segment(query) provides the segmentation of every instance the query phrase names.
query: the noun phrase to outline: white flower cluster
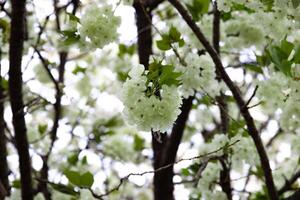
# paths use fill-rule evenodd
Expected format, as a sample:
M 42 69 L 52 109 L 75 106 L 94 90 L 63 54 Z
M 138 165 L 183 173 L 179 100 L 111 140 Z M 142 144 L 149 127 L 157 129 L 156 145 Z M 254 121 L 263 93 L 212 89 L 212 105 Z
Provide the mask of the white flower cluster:
M 124 113 L 129 124 L 136 125 L 140 130 L 149 131 L 161 131 L 163 132 L 170 128 L 180 112 L 179 108 L 182 102 L 180 95 L 176 87 L 172 86 L 163 85 L 160 93 L 160 97 L 154 96 L 156 95 L 146 96 L 145 92 L 147 88 L 146 83 L 147 79 L 144 73 L 144 68 L 141 64 L 137 66 L 133 67 L 129 74 L 130 78 L 125 81 L 123 88 L 123 100 L 125 107 Z
M 230 142 L 239 141 L 232 149 L 233 150 L 232 155 L 232 161 L 233 167 L 237 170 L 242 167 L 246 163 L 252 165 L 252 166 L 259 165 L 259 157 L 254 143 L 250 136 L 248 137 L 241 136 L 240 134 L 237 135 L 230 139 L 232 141 Z
M 261 105 L 265 112 L 270 114 L 275 112 L 278 108 L 282 108 L 284 104 L 285 98 L 286 100 L 286 95 L 285 91 L 287 90 L 288 86 L 288 81 L 284 74 L 280 73 L 274 73 L 271 77 L 271 78 L 266 81 L 262 81 L 258 82 L 258 86 L 257 95 L 261 101 Z
M 198 188 L 200 189 L 202 196 L 205 199 L 224 200 L 226 200 L 227 199 L 226 194 L 221 191 L 217 191 L 215 188 L 216 184 L 215 183 L 219 181 L 220 173 L 220 172 L 222 169 L 222 168 L 219 162 L 215 163 L 208 163 L 203 173 L 202 174 L 201 178 L 198 183 Z
M 256 149 L 254 144 L 251 138 L 249 137 L 245 137 L 238 133 L 237 135 L 229 139 L 227 135 L 223 134 L 219 134 L 215 135 L 211 142 L 206 144 L 201 147 L 200 152 L 202 153 L 206 153 L 214 151 L 223 147 L 227 144 L 229 144 L 233 143 L 237 141 L 231 149 L 232 149 L 231 154 L 234 167 L 238 167 L 242 166 L 243 162 L 245 162 L 252 165 L 258 164 L 259 160 L 258 154 L 256 153 Z M 219 156 L 223 155 L 223 151 L 218 151 L 215 155 Z
M 257 24 L 249 23 L 249 16 L 245 17 L 239 16 L 238 18 L 231 20 L 227 21 L 225 24 L 225 31 L 228 36 L 226 39 L 231 47 L 235 48 L 244 47 L 249 47 L 253 45 L 260 45 L 264 38 L 264 36 L 260 26 L 257 26 Z
M 111 5 L 103 5 L 102 7 L 98 7 L 93 5 L 86 8 L 85 12 L 80 20 L 81 25 L 82 25 L 79 29 L 80 36 L 82 40 L 85 45 L 91 48 L 101 48 L 110 43 L 117 40 L 118 34 L 117 29 L 120 24 L 120 17 L 114 16 L 114 14 Z
M 282 112 L 280 118 L 280 124 L 283 129 L 287 131 L 294 131 L 299 129 L 300 121 L 300 87 L 299 80 L 290 77 L 286 77 L 286 76 L 279 72 L 274 72 L 268 80 L 259 82 L 259 87 L 257 95 L 263 103 L 261 105 L 266 113 L 273 113 L 280 108 Z
M 258 0 L 217 0 L 218 4 L 219 11 L 220 10 L 221 10 L 225 12 L 230 12 L 232 4 L 234 3 L 243 5 L 249 8 L 254 10 L 263 9 L 264 7 L 262 3 Z
M 171 57 L 168 61 L 172 63 L 176 66 L 176 70 L 182 73 L 180 79 L 182 84 L 180 88 L 183 97 L 187 98 L 188 97 L 194 95 L 195 91 L 200 91 L 208 94 L 213 97 L 219 95 L 220 91 L 225 88 L 225 84 L 216 80 L 215 69 L 214 65 L 211 59 L 208 55 L 199 56 L 193 53 L 187 53 L 189 54 L 185 57 L 186 67 L 179 63 L 175 57 Z
M 283 129 L 289 131 L 295 131 L 295 130 L 299 131 L 300 125 L 300 86 L 299 81 L 291 81 L 290 86 L 290 92 L 289 92 L 287 101 L 284 104 L 280 120 L 280 124 Z

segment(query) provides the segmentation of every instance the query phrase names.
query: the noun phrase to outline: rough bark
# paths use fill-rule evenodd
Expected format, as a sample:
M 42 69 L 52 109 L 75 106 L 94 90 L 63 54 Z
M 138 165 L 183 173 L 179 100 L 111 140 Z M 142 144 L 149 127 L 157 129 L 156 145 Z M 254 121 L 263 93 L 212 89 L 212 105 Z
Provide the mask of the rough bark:
M 24 115 L 24 106 L 22 90 L 22 86 L 23 82 L 22 77 L 22 59 L 24 38 L 25 16 L 26 10 L 25 6 L 26 2 L 25 0 L 12 0 L 11 27 L 10 39 L 9 46 L 9 91 L 11 107 L 13 115 L 13 125 L 14 129 L 16 146 L 19 158 L 19 164 L 21 179 L 21 187 L 22 199 L 27 200 L 33 200 L 33 192 L 31 172 L 31 164 L 29 152 L 29 146 L 26 133 L 27 132 L 26 127 Z
M 163 145 L 163 149 L 159 153 L 160 155 L 160 159 L 155 158 L 156 164 L 155 169 L 171 164 L 175 162 L 178 149 L 181 142 L 185 127 L 192 105 L 194 97 L 189 97 L 188 99 L 184 99 L 181 109 L 181 113 L 178 117 L 173 126 L 171 134 L 165 141 Z M 173 192 L 174 188 L 173 178 L 174 174 L 173 165 L 170 167 L 165 169 L 158 172 L 154 174 L 154 194 L 155 200 L 173 200 L 174 198 Z

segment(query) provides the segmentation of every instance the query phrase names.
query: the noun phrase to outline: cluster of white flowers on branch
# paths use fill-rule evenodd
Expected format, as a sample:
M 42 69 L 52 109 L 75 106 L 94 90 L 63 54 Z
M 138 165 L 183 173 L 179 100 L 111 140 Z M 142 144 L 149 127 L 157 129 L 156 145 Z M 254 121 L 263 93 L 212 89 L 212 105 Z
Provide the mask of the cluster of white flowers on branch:
M 182 102 L 181 98 L 176 86 L 163 85 L 159 91 L 159 97 L 155 94 L 146 95 L 147 86 L 147 79 L 143 65 L 138 65 L 133 67 L 129 74 L 130 78 L 124 83 L 123 90 L 123 101 L 125 105 L 124 113 L 129 124 L 137 125 L 138 128 L 145 131 L 161 131 L 163 132 L 170 128 L 180 112 L 179 108 Z
M 81 26 L 79 29 L 80 36 L 85 45 L 91 48 L 101 48 L 109 43 L 117 41 L 118 36 L 117 29 L 121 22 L 120 17 L 115 16 L 111 5 L 104 5 L 101 7 L 95 6 L 91 6 L 87 7 L 83 15 L 80 20 Z

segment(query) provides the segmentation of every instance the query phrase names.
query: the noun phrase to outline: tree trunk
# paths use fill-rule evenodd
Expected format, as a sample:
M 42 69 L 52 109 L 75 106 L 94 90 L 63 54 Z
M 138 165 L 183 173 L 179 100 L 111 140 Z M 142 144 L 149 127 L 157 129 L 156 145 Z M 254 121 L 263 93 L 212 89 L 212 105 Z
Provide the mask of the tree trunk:
M 31 171 L 31 164 L 29 152 L 29 146 L 26 133 L 27 132 L 26 127 L 24 115 L 24 107 L 22 91 L 22 63 L 23 45 L 25 32 L 24 30 L 25 24 L 26 0 L 12 0 L 11 28 L 9 48 L 9 90 L 10 100 L 13 117 L 13 122 L 15 137 L 16 147 L 18 152 L 19 158 L 19 164 L 21 179 L 21 187 L 22 199 L 27 200 L 33 200 L 33 193 Z

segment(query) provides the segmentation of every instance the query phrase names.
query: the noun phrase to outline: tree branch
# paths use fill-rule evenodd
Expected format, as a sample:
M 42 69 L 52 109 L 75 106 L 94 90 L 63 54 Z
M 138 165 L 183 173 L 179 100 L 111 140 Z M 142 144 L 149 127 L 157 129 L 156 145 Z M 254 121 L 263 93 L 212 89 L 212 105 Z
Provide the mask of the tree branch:
M 286 180 L 285 184 L 278 190 L 278 195 L 280 195 L 289 190 L 293 188 L 291 188 L 292 186 L 297 180 L 300 176 L 300 170 L 296 172 L 290 179 Z
M 124 177 L 120 179 L 119 183 L 114 187 L 105 193 L 100 195 L 98 195 L 95 193 L 90 189 L 90 190 L 95 198 L 99 199 L 103 199 L 104 197 L 109 195 L 113 192 L 119 190 L 119 189 L 125 181 L 129 181 L 127 180 L 132 176 L 142 176 L 148 174 L 157 173 L 163 171 L 164 171 L 169 168 L 173 168 L 173 166 L 181 162 L 185 161 L 189 161 L 201 159 L 205 159 L 207 163 L 207 161 L 213 159 L 219 159 L 219 156 L 214 156 L 214 154 L 219 152 L 226 148 L 226 149 L 231 147 L 235 145 L 235 144 L 239 142 L 239 140 L 237 140 L 233 142 L 225 145 L 213 151 L 207 153 L 192 157 L 187 158 L 183 158 L 173 162 L 166 165 L 164 165 L 154 170 L 146 171 L 139 173 L 131 173 Z
M 225 70 L 216 50 L 213 48 L 200 29 L 193 20 L 191 16 L 183 6 L 178 0 L 168 0 L 177 10 L 192 30 L 195 35 L 205 48 L 211 57 L 215 64 L 216 68 L 219 72 L 222 79 L 226 84 L 232 93 L 235 100 L 239 108 L 241 113 L 245 120 L 247 125 L 248 131 L 254 142 L 259 155 L 263 171 L 264 171 L 265 180 L 268 191 L 269 197 L 272 200 L 278 200 L 278 195 L 275 187 L 271 170 L 268 157 L 256 127 L 253 119 L 248 110 L 249 109 L 243 109 L 246 104 L 241 95 L 239 90 L 230 78 Z
M 151 25 L 152 27 L 151 21 L 152 19 L 151 10 L 147 11 L 147 13 L 145 13 L 145 8 L 147 9 L 146 5 L 145 5 L 139 0 L 135 0 L 133 6 L 135 9 L 137 30 L 138 36 L 138 52 L 140 63 L 144 65 L 146 70 L 147 69 L 148 69 L 149 62 L 149 58 L 152 53 L 152 32 Z
M 16 147 L 18 152 L 19 158 L 19 165 L 21 177 L 21 185 L 22 199 L 27 200 L 33 200 L 33 191 L 31 173 L 31 163 L 29 153 L 29 146 L 26 133 L 27 133 L 24 115 L 24 107 L 22 91 L 22 86 L 23 82 L 22 77 L 22 70 L 21 68 L 22 64 L 23 48 L 24 38 L 25 16 L 26 10 L 25 6 L 26 2 L 25 0 L 12 0 L 11 29 L 9 47 L 9 90 L 12 113 L 13 113 L 13 124 L 15 135 Z
M 6 191 L 6 195 L 9 196 L 10 194 L 10 189 L 8 177 L 9 173 L 9 170 L 7 160 L 7 151 L 6 147 L 7 141 L 5 134 L 5 129 L 4 110 L 5 95 L 4 93 L 5 91 L 1 84 L 0 85 L 0 164 L 0 182 L 3 186 L 3 187 Z M 2 82 L 1 70 L 2 68 L 1 64 L 2 56 L 2 50 L 0 46 L 0 83 L 3 83 Z M 1 200 L 1 196 L 0 198 Z
M 220 161 L 222 165 L 222 170 L 220 173 L 220 185 L 222 189 L 222 190 L 226 195 L 229 200 L 232 200 L 232 189 L 230 179 L 230 166 L 227 166 L 226 162 L 224 162 L 228 159 L 228 155 L 224 155 L 222 160 L 220 160 Z M 221 123 L 221 130 L 223 134 L 227 134 L 228 132 L 229 124 L 228 109 L 228 105 L 226 101 L 226 97 L 224 93 L 221 91 L 219 96 L 216 97 L 216 101 L 217 101 L 220 113 Z M 217 2 L 213 2 L 213 47 L 220 56 L 220 15 L 221 15 L 219 10 L 218 9 Z M 216 71 L 216 76 L 218 81 L 222 82 L 221 75 L 217 69 Z

